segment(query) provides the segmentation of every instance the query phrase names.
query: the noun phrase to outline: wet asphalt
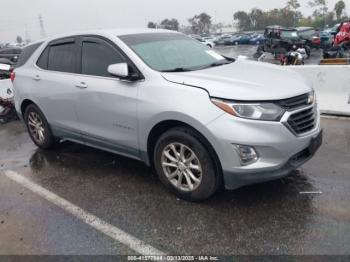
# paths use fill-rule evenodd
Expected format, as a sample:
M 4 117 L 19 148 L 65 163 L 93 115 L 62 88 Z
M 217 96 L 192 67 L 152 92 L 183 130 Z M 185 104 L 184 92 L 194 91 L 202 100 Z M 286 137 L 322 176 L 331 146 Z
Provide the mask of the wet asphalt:
M 134 251 L 85 224 L 62 209 L 47 201 L 4 176 L 4 171 L 13 170 L 63 198 L 160 250 L 169 254 L 205 254 L 209 255 L 248 254 L 252 255 L 303 254 L 350 254 L 350 119 L 322 118 L 322 124 L 324 131 L 324 144 L 313 159 L 287 178 L 262 184 L 245 187 L 235 191 L 225 191 L 202 203 L 189 203 L 176 198 L 164 188 L 155 176 L 153 171 L 146 167 L 143 163 L 87 147 L 67 142 L 63 143 L 54 151 L 43 151 L 36 148 L 30 140 L 23 125 L 19 121 L 0 126 L 0 254 L 63 254 L 67 255 L 102 254 L 136 254 Z M 320 194 L 299 194 L 306 191 L 311 192 L 323 192 Z

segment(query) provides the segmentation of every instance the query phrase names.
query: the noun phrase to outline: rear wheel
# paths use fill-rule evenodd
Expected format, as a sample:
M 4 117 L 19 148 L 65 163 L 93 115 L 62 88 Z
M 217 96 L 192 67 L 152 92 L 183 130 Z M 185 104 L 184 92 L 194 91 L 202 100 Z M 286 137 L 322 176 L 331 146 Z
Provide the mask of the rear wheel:
M 27 127 L 28 132 L 33 142 L 40 148 L 44 149 L 48 149 L 52 148 L 56 144 L 57 140 L 53 135 L 50 128 L 48 123 L 44 115 L 36 105 L 32 104 L 26 108 L 24 117 L 25 123 Z
M 170 130 L 162 135 L 156 144 L 154 156 L 154 166 L 162 183 L 179 197 L 186 200 L 193 201 L 198 201 L 207 199 L 215 193 L 220 185 L 220 181 L 216 166 L 209 152 L 200 139 L 197 133 L 188 128 L 183 127 L 179 127 Z

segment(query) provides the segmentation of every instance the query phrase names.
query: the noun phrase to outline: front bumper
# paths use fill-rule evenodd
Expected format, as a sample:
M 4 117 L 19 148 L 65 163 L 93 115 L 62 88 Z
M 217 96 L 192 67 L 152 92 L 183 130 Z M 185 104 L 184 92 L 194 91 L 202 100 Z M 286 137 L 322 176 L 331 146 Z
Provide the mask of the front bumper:
M 287 163 L 277 169 L 273 170 L 258 172 L 240 174 L 227 172 L 224 172 L 224 176 L 225 184 L 226 189 L 235 189 L 246 185 L 265 182 L 282 178 L 288 176 L 291 172 L 299 167 L 305 163 L 312 158 L 322 144 L 322 129 L 317 137 L 318 143 L 316 144 L 311 143 L 309 146 L 289 159 Z
M 254 121 L 237 118 L 226 114 L 211 123 L 207 126 L 211 133 L 216 137 L 213 146 L 220 160 L 223 172 L 225 185 L 226 189 L 235 189 L 247 185 L 278 179 L 286 176 L 292 171 L 299 167 L 310 159 L 319 148 L 314 146 L 310 150 L 310 146 L 315 139 L 320 137 L 321 130 L 320 126 L 319 113 L 317 113 L 317 120 L 314 129 L 302 135 L 296 135 L 283 123 L 283 119 L 279 122 Z M 259 154 L 259 161 L 247 166 L 242 166 L 238 155 L 233 145 L 234 144 L 253 146 Z

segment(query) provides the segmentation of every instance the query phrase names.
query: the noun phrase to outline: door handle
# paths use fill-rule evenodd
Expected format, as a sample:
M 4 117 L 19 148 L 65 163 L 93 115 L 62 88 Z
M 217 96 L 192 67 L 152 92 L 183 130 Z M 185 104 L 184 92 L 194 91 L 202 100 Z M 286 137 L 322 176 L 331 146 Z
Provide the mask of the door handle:
M 89 86 L 84 82 L 80 82 L 80 83 L 75 84 L 75 86 L 81 89 L 85 89 Z
M 33 77 L 33 80 L 38 81 L 42 80 L 41 79 L 39 75 L 37 75 Z

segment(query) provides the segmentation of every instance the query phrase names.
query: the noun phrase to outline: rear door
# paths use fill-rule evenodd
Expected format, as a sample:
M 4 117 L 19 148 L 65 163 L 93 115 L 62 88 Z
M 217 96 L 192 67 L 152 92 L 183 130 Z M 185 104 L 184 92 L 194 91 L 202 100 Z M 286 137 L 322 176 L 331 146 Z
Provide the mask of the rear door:
M 106 39 L 95 36 L 81 37 L 80 43 L 81 53 L 81 73 L 79 80 L 81 87 L 78 91 L 77 112 L 81 129 L 84 139 L 87 143 L 130 156 L 138 157 L 137 118 L 137 95 L 140 82 L 133 82 L 121 81 L 107 72 L 108 65 L 127 62 L 126 58 L 115 44 Z
M 35 89 L 30 92 L 35 92 L 34 96 L 56 135 L 62 137 L 79 140 L 81 137 L 78 131 L 79 127 L 76 111 L 77 93 L 77 87 L 75 86 L 77 82 L 77 67 L 78 63 L 77 46 L 77 42 L 76 38 L 72 37 L 57 40 L 50 43 L 40 56 L 37 62 L 37 68 L 30 77 L 35 83 Z

